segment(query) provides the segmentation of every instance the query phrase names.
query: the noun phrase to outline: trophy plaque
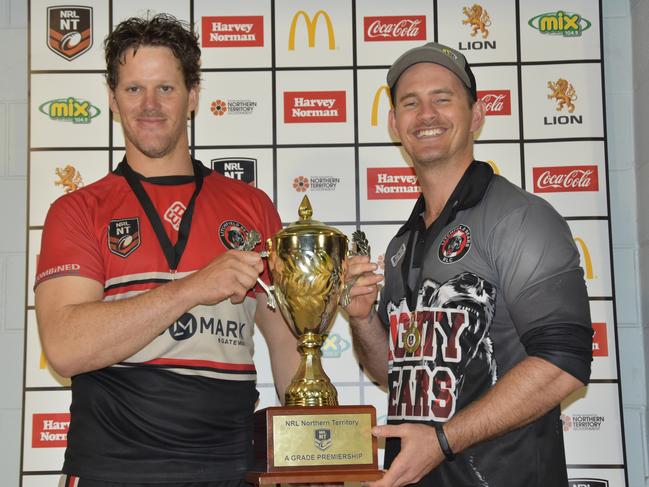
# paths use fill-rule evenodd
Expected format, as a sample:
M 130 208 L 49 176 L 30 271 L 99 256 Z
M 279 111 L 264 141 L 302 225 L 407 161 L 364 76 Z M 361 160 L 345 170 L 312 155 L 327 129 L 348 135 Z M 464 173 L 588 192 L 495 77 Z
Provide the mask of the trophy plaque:
M 371 435 L 371 429 L 376 423 L 376 412 L 373 406 L 339 406 L 336 390 L 322 368 L 320 348 L 336 314 L 339 303 L 348 303 L 349 284 L 346 288 L 344 277 L 349 253 L 347 237 L 338 230 L 311 219 L 312 208 L 306 195 L 299 208 L 300 218 L 267 240 L 263 256 L 267 258 L 273 285 L 264 289 L 269 293 L 268 306 L 277 305 L 291 330 L 298 340 L 298 348 L 301 357 L 299 367 L 285 394 L 285 406 L 266 408 L 255 413 L 254 453 L 255 457 L 254 469 L 245 479 L 256 484 L 291 482 L 331 482 L 377 480 L 383 475 L 377 468 L 377 439 Z M 363 243 L 357 243 L 365 238 L 363 232 L 356 232 L 353 237 L 359 248 L 370 249 Z

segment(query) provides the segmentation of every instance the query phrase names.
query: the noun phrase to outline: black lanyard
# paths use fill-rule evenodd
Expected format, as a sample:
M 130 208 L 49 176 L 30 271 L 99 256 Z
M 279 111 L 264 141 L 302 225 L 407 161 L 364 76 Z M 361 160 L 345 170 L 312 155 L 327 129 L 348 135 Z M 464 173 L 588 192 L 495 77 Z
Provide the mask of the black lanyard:
M 203 178 L 202 166 L 197 160 L 192 160 L 195 185 L 194 191 L 181 220 L 178 232 L 178 238 L 175 246 L 171 244 L 169 237 L 165 231 L 161 220 L 151 200 L 140 181 L 140 176 L 131 169 L 125 157 L 120 165 L 123 170 L 124 176 L 129 185 L 136 196 L 146 215 L 157 237 L 159 243 L 167 261 L 170 270 L 175 272 L 183 254 L 188 241 L 195 202 L 202 188 Z

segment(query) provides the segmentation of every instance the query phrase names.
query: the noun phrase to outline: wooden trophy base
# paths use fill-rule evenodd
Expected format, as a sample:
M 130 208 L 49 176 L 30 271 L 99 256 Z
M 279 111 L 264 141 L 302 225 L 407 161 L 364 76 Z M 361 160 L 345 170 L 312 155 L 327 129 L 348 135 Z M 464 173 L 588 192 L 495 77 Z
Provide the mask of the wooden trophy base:
M 384 474 L 377 468 L 377 439 L 371 435 L 371 429 L 376 423 L 376 413 L 373 406 L 339 406 L 311 407 L 291 406 L 266 408 L 255 413 L 254 448 L 255 468 L 245 476 L 247 481 L 259 485 L 286 483 L 310 483 L 378 480 Z

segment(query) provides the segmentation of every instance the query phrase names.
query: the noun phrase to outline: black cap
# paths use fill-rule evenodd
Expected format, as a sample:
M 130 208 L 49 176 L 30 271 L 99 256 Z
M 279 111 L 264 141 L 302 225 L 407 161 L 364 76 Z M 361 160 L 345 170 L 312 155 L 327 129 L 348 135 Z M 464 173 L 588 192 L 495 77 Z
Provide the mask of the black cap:
M 394 92 L 394 88 L 399 78 L 405 70 L 417 63 L 427 62 L 440 65 L 450 70 L 467 86 L 474 100 L 477 100 L 476 84 L 475 79 L 470 66 L 464 55 L 457 51 L 447 46 L 434 42 L 430 42 L 426 44 L 409 50 L 399 57 L 392 65 L 387 74 L 387 83 L 391 91 Z

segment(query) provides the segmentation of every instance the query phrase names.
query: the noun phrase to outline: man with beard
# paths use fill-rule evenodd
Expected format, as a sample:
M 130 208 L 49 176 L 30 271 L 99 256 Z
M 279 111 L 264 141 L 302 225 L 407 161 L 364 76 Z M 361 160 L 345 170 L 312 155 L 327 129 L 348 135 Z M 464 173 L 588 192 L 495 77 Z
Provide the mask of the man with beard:
M 126 156 L 114 171 L 95 183 L 63 197 L 52 205 L 44 227 L 36 283 L 36 308 L 43 349 L 52 368 L 65 377 L 72 377 L 71 421 L 64 464 L 65 486 L 92 487 L 158 485 L 204 487 L 243 485 L 243 477 L 250 466 L 252 413 L 258 396 L 255 386 L 256 371 L 253 361 L 253 326 L 257 322 L 268 343 L 278 392 L 283 393 L 298 362 L 296 342 L 279 314 L 269 309 L 257 279 L 269 280 L 259 254 L 239 248 L 226 232 L 235 230 L 246 238 L 255 229 L 265 240 L 282 226 L 269 197 L 250 185 L 221 176 L 190 157 L 186 122 L 198 105 L 200 52 L 195 34 L 171 16 L 159 15 L 147 20 L 132 18 L 119 24 L 105 41 L 110 107 L 125 131 Z
M 387 76 L 394 107 L 389 114 L 389 125 L 412 160 L 422 193 L 409 218 L 389 244 L 385 257 L 385 282 L 377 312 L 374 305 L 381 277 L 367 257 L 352 258 L 347 279 L 358 279 L 351 291 L 352 301 L 347 307 L 358 357 L 370 375 L 389 389 L 388 425 L 375 428 L 374 435 L 386 438 L 386 475 L 374 486 L 416 485 L 466 487 L 526 487 L 532 485 L 568 486 L 559 405 L 564 398 L 587 383 L 590 375 L 592 329 L 587 294 L 577 250 L 567 224 L 548 203 L 494 174 L 490 166 L 473 158 L 473 136 L 485 119 L 485 105 L 476 97 L 476 81 L 464 55 L 438 43 L 429 43 L 404 53 L 391 67 Z

